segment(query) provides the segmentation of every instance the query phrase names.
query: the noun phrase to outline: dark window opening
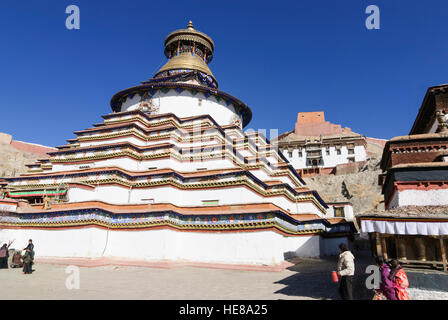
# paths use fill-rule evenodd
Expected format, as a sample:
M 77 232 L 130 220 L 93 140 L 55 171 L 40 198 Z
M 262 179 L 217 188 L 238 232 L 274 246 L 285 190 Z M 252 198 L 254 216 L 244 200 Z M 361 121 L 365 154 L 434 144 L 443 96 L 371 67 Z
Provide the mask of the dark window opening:
M 337 217 L 342 217 L 346 216 L 344 214 L 344 207 L 334 207 L 334 216 Z
M 30 197 L 32 198 L 28 198 L 29 203 L 32 204 L 42 204 L 44 203 L 43 198 L 44 197 Z

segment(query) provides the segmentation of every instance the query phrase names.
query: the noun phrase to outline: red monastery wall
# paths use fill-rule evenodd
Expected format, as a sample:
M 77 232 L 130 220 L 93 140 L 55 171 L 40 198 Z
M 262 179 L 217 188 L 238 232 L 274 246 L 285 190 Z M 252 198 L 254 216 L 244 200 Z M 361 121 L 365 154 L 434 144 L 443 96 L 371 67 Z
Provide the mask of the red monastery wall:
M 58 150 L 56 148 L 48 147 L 41 145 L 29 143 L 13 140 L 11 135 L 4 133 L 0 133 L 0 144 L 6 145 L 10 145 L 13 148 L 19 151 L 32 153 L 37 154 L 41 154 L 42 156 L 46 156 L 48 152 L 53 152 Z
M 438 156 L 442 154 L 441 152 L 430 152 L 426 153 L 405 153 L 397 154 L 392 156 L 392 166 L 402 164 L 421 163 L 434 162 L 437 157 Z
M 403 164 L 419 163 L 432 162 L 437 161 L 439 156 L 447 154 L 448 143 L 445 141 L 409 141 L 411 142 L 395 143 L 390 145 L 389 150 L 392 161 L 391 162 L 392 166 Z
M 297 121 L 295 125 L 295 134 L 303 136 L 333 135 L 343 133 L 352 133 L 351 129 L 346 127 L 342 129 L 341 125 L 333 124 L 325 120 L 324 116 L 324 112 L 321 111 L 317 112 L 302 112 L 298 113 Z
M 32 153 L 45 155 L 49 152 L 53 152 L 57 150 L 57 149 L 49 147 L 34 144 L 18 141 L 12 140 L 11 144 L 10 144 L 14 149 L 18 150 Z

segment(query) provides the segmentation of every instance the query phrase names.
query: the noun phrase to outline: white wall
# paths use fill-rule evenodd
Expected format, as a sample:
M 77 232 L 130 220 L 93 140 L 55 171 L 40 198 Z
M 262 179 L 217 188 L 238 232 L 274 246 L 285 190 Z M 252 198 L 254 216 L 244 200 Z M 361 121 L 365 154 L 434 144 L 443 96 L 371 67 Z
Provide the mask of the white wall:
M 208 114 L 220 125 L 227 125 L 232 123 L 232 119 L 236 115 L 235 110 L 232 104 L 226 105 L 225 101 L 221 100 L 219 103 L 213 95 L 207 98 L 201 93 L 197 93 L 194 97 L 189 91 L 185 91 L 178 93 L 174 90 L 170 90 L 169 92 L 165 93 L 158 91 L 152 99 L 154 105 L 158 106 L 159 108 L 158 114 L 171 113 L 175 114 L 179 118 Z M 131 99 L 127 99 L 123 104 L 121 111 L 131 111 L 139 108 L 140 96 L 136 95 Z M 239 116 L 238 116 L 241 121 L 243 119 Z
M 351 204 L 341 203 L 343 204 L 329 204 L 327 203 L 328 206 L 326 218 L 334 218 L 334 207 L 344 207 L 344 218 L 349 221 L 352 220 L 354 216 L 353 207 Z
M 399 207 L 397 206 L 416 205 L 426 206 L 433 205 L 448 205 L 448 189 L 421 190 L 414 190 L 410 190 L 396 191 L 393 197 L 390 202 L 390 208 Z
M 260 264 L 275 265 L 284 261 L 284 254 L 288 253 L 302 257 L 318 257 L 320 253 L 320 236 L 305 236 L 287 237 L 272 231 L 241 232 L 227 233 L 183 232 L 165 229 L 138 231 L 109 231 L 97 228 L 84 228 L 80 229 L 50 230 L 22 229 L 0 229 L 0 241 L 5 242 L 12 239 L 16 239 L 12 248 L 21 249 L 27 245 L 28 239 L 32 239 L 35 246 L 36 257 L 74 257 L 97 258 L 102 256 L 117 257 L 141 260 L 184 260 L 205 262 L 247 264 Z
M 313 213 L 322 216 L 322 212 L 318 210 L 315 204 L 310 202 L 294 202 L 282 196 L 266 197 L 244 187 L 227 188 L 217 189 L 202 189 L 198 190 L 192 189 L 184 190 L 175 188 L 170 186 L 156 187 L 145 189 L 131 189 L 114 185 L 108 186 L 102 186 L 100 185 L 93 190 L 75 187 L 70 188 L 67 195 L 69 202 L 100 201 L 112 204 L 132 204 L 147 203 L 144 199 L 154 199 L 154 203 L 170 203 L 177 206 L 187 207 L 192 206 L 201 206 L 203 200 L 219 200 L 219 205 L 231 205 L 251 203 L 272 203 L 292 213 Z
M 345 146 L 341 146 L 341 155 L 338 155 L 335 147 L 329 147 L 330 152 L 327 156 L 325 147 L 321 148 L 323 163 L 324 164 L 318 167 L 334 167 L 337 165 L 342 164 L 349 163 L 348 158 L 354 157 L 356 162 L 358 162 L 366 160 L 367 156 L 366 150 L 364 146 L 354 146 L 354 154 L 348 154 L 348 148 Z M 296 169 L 312 168 L 313 167 L 306 162 L 307 157 L 307 153 L 304 147 L 301 149 L 302 155 L 300 158 L 298 149 L 293 149 L 291 158 L 287 149 L 283 150 L 283 154 L 292 165 Z
M 147 172 L 149 168 L 157 167 L 159 169 L 172 169 L 181 172 L 196 172 L 197 168 L 207 168 L 208 170 L 233 168 L 236 166 L 229 157 L 223 159 L 219 157 L 215 159 L 207 159 L 207 161 L 184 161 L 180 161 L 173 157 L 154 159 L 139 161 L 132 158 L 122 157 L 118 158 L 113 158 L 101 160 L 95 160 L 95 162 L 71 164 L 54 164 L 51 172 L 56 172 L 77 170 L 81 167 L 88 166 L 91 168 L 116 167 L 133 172 Z

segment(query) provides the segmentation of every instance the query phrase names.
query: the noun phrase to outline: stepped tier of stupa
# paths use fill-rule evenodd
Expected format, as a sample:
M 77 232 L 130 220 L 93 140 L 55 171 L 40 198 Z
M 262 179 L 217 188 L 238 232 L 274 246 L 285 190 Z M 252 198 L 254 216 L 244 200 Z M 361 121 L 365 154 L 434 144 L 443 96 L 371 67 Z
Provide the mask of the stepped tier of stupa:
M 77 138 L 67 140 L 68 144 L 59 147 L 46 158 L 29 165 L 29 172 L 20 176 L 5 178 L 4 198 L 0 200 L 0 241 L 14 240 L 25 243 L 31 237 L 36 245 L 36 257 L 82 257 L 87 258 L 112 257 L 148 260 L 184 260 L 223 263 L 279 264 L 289 255 L 313 257 L 333 252 L 341 241 L 346 241 L 351 225 L 342 219 L 329 219 L 327 205 L 316 191 L 310 190 L 284 156 L 260 133 L 242 131 L 253 117 L 250 108 L 236 98 L 218 89 L 218 83 L 207 65 L 213 58 L 214 44 L 210 37 L 194 29 L 191 22 L 186 29 L 177 30 L 168 35 L 165 42 L 165 54 L 169 60 L 151 79 L 114 95 L 111 101 L 112 113 L 103 116 L 104 121 L 84 130 L 74 132 Z

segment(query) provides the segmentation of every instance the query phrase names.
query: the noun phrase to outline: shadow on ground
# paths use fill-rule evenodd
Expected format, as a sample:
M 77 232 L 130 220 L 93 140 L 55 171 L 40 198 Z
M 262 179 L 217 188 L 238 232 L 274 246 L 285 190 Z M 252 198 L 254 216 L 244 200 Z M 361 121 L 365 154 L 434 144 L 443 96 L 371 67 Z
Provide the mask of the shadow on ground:
M 295 264 L 287 269 L 296 272 L 296 273 L 275 283 L 284 285 L 286 286 L 275 293 L 291 296 L 303 297 L 305 299 L 337 300 L 341 298 L 338 291 L 339 283 L 332 282 L 331 275 L 331 271 L 336 270 L 337 262 L 337 256 L 329 258 L 321 259 L 304 259 L 292 258 L 288 261 Z M 366 267 L 373 263 L 373 259 L 368 253 L 362 252 L 355 252 L 355 273 L 353 287 L 353 291 L 354 299 L 359 300 L 370 300 L 373 296 L 373 291 L 366 288 L 365 284 L 366 278 L 370 275 L 365 273 Z
M 440 271 L 427 270 L 409 269 L 405 269 L 410 284 L 410 288 L 416 288 L 426 290 L 443 291 L 448 292 L 448 274 Z

